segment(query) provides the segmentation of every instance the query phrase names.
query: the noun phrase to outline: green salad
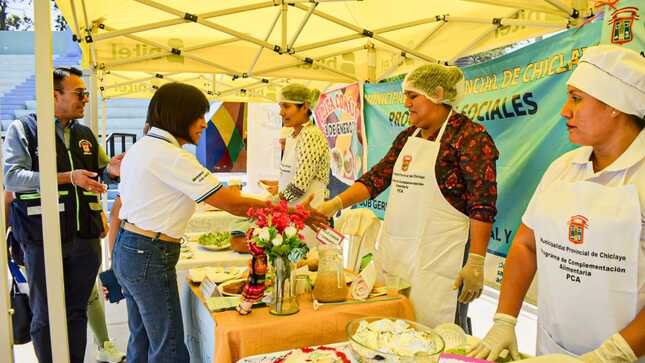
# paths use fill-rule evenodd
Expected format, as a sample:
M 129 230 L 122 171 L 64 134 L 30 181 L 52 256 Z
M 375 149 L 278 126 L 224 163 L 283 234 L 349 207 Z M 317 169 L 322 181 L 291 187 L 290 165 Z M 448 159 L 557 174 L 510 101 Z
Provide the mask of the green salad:
M 224 247 L 230 245 L 230 232 L 216 232 L 214 233 L 206 233 L 200 236 L 198 240 L 198 244 L 205 246 L 220 247 Z

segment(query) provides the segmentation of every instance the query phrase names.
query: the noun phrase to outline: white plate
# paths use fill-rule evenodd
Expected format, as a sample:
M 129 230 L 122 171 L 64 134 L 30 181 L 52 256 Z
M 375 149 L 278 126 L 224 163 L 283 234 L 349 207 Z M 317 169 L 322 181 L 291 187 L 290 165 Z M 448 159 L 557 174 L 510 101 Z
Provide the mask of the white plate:
M 201 248 L 212 251 L 220 251 L 225 250 L 230 248 L 230 243 L 229 243 L 222 246 L 215 246 L 198 244 Z
M 225 282 L 219 285 L 218 286 L 219 289 L 223 296 L 241 296 L 241 294 L 236 294 L 225 292 L 223 288 L 228 285 L 230 284 L 237 283 L 241 281 L 247 281 L 247 279 L 234 279 Z

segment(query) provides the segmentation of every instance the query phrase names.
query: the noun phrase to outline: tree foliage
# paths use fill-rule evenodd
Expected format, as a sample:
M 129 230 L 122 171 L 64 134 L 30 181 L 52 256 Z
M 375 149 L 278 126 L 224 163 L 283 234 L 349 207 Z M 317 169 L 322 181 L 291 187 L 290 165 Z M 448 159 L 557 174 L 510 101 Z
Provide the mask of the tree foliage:
M 33 17 L 33 0 L 0 0 L 0 30 L 9 31 L 29 31 L 34 30 Z M 67 23 L 54 0 L 51 0 L 52 6 L 52 30 L 57 31 L 64 31 L 67 27 Z M 17 13 L 15 9 L 23 9 L 23 13 Z

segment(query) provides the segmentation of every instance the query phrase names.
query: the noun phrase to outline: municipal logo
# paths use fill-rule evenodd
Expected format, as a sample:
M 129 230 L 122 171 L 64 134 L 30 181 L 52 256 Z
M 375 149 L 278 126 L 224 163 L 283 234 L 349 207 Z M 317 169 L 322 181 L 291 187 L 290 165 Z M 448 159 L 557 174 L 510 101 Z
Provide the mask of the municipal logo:
M 407 171 L 412 160 L 412 156 L 410 155 L 405 155 L 402 160 L 401 170 L 405 172 Z
M 588 219 L 581 215 L 575 215 L 570 218 L 568 222 L 568 238 L 571 243 L 576 244 L 584 244 L 584 230 L 588 228 Z
M 82 150 L 83 151 L 83 155 L 92 155 L 92 144 L 90 141 L 83 139 L 78 142 L 79 146 Z
M 631 42 L 634 38 L 633 28 L 636 21 L 640 19 L 640 17 L 638 13 L 639 9 L 635 7 L 624 7 L 614 11 L 609 21 L 612 29 L 611 36 L 611 43 L 620 45 Z

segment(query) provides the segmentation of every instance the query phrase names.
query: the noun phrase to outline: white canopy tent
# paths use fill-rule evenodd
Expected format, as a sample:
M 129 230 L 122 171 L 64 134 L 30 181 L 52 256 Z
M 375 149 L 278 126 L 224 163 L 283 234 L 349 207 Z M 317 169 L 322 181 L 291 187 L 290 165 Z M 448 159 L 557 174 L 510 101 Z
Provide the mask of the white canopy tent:
M 273 102 L 276 88 L 291 80 L 317 81 L 316 85 L 326 89 L 330 84 L 363 81 L 374 82 L 409 69 L 419 62 L 438 62 L 452 64 L 458 58 L 576 25 L 587 11 L 586 0 L 472 0 L 452 1 L 430 0 L 404 0 L 396 2 L 389 0 L 248 0 L 226 1 L 146 0 L 86 1 L 58 0 L 58 4 L 84 51 L 84 65 L 97 71 L 99 87 L 104 97 L 146 97 L 162 82 L 176 80 L 191 83 L 201 88 L 213 98 L 224 99 L 239 98 Z
M 212 99 L 273 101 L 277 88 L 292 80 L 311 82 L 322 88 L 338 83 L 365 81 L 373 82 L 406 71 L 420 62 L 454 63 L 457 58 L 577 25 L 590 11 L 586 0 L 411 0 L 273 0 L 199 1 L 177 0 L 56 0 L 83 49 L 85 67 L 91 70 L 89 86 L 93 95 L 101 95 L 103 99 L 117 97 L 148 97 L 160 83 L 177 80 L 201 87 Z M 60 244 L 57 205 L 54 139 L 53 114 L 49 0 L 35 0 L 37 108 L 40 152 L 51 157 L 41 159 L 41 184 L 47 276 L 53 355 L 54 361 L 69 361 L 68 356 Z M 0 329 L 0 355 L 12 358 L 10 323 Z M 93 129 L 97 131 L 97 97 L 91 97 L 90 113 Z M 7 286 L 0 282 L 0 309 L 5 310 L 8 305 Z M 6 274 L 6 252 L 0 252 L 0 271 Z M 0 233 L 5 231 L 0 222 Z

